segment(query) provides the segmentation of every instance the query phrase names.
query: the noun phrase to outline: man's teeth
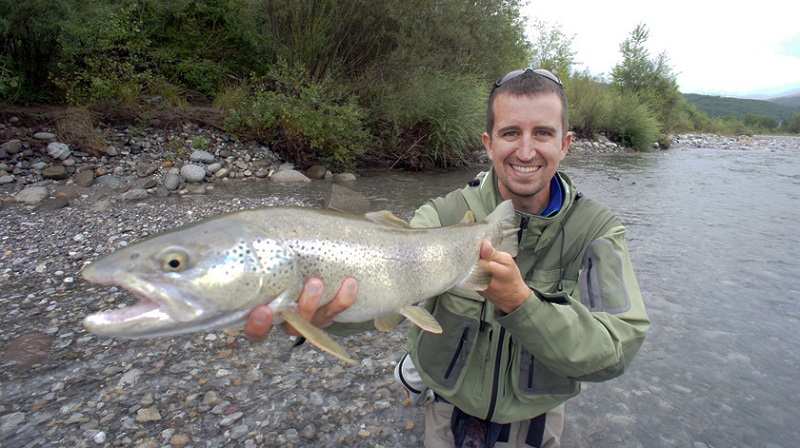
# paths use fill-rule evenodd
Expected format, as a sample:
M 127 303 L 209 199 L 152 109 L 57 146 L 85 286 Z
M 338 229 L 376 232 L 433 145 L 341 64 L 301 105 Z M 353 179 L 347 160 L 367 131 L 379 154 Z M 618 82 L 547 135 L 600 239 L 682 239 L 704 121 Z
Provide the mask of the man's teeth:
M 523 173 L 528 173 L 536 171 L 539 167 L 534 167 L 520 166 L 514 165 L 513 168 L 517 171 Z

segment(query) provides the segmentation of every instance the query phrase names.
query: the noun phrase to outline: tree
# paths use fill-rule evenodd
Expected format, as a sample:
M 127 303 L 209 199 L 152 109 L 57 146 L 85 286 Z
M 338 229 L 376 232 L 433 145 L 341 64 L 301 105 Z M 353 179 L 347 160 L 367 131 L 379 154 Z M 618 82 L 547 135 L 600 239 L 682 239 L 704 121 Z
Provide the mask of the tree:
M 555 74 L 561 79 L 565 79 L 570 76 L 572 66 L 576 64 L 575 58 L 576 52 L 571 49 L 574 36 L 567 36 L 563 31 L 560 25 L 549 26 L 543 21 L 536 19 L 534 22 L 533 27 L 536 37 L 533 43 L 533 54 L 531 66 L 535 68 L 544 68 L 549 70 Z
M 669 64 L 667 55 L 664 51 L 654 58 L 651 57 L 645 45 L 649 37 L 649 31 L 644 24 L 638 24 L 631 33 L 629 38 L 620 44 L 620 51 L 622 55 L 622 61 L 613 68 L 611 74 L 611 89 L 625 93 L 636 94 L 649 108 L 651 112 L 658 118 L 662 131 L 668 132 L 680 127 L 686 118 L 688 104 L 679 92 L 676 77 Z

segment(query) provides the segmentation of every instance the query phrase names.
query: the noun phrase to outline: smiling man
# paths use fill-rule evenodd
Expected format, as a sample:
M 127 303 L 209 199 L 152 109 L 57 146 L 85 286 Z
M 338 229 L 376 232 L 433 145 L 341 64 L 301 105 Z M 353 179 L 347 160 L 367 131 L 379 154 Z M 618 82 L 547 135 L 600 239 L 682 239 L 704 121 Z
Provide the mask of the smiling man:
M 425 407 L 426 421 L 425 447 L 556 447 L 563 429 L 564 402 L 579 394 L 581 381 L 606 381 L 625 372 L 644 340 L 649 323 L 625 242 L 625 228 L 608 208 L 580 194 L 571 179 L 558 169 L 571 144 L 564 88 L 560 80 L 547 70 L 519 69 L 500 78 L 494 85 L 489 100 L 486 131 L 482 139 L 492 163 L 491 170 L 480 174 L 468 186 L 432 200 L 417 210 L 410 224 L 415 227 L 436 227 L 457 224 L 470 210 L 477 221 L 485 219 L 504 199 L 513 201 L 519 225 L 519 252 L 516 259 L 484 242 L 481 248 L 482 261 L 492 277 L 487 289 L 478 293 L 455 288 L 425 302 L 425 306 L 443 327 L 441 335 L 410 327 L 407 353 L 398 364 L 395 373 L 415 403 Z M 331 324 L 331 318 L 354 302 L 358 284 L 352 279 L 345 281 L 335 299 L 318 309 L 322 286 L 320 279 L 310 279 L 299 304 L 301 313 L 314 324 L 334 333 L 350 333 L 370 326 Z M 245 331 L 252 340 L 264 339 L 271 328 L 272 318 L 267 307 L 254 309 Z

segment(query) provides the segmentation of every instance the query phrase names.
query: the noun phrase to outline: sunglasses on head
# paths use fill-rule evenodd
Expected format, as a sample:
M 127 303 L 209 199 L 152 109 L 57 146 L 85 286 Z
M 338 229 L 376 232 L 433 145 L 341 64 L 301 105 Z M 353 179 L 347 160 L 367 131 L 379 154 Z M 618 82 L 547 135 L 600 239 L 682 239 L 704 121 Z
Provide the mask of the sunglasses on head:
M 559 78 L 549 71 L 544 69 L 539 69 L 525 68 L 511 71 L 497 80 L 495 84 L 495 88 L 499 87 L 503 85 L 509 81 L 518 77 L 530 71 L 531 72 L 537 75 L 542 76 L 554 82 L 563 88 L 563 84 Z

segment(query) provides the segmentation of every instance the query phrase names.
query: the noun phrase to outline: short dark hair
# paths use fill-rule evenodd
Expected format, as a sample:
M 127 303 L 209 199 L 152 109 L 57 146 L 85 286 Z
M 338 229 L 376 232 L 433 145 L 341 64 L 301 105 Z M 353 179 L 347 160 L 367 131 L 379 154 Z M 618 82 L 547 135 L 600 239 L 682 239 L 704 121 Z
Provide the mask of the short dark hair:
M 549 79 L 530 70 L 529 70 L 500 85 L 493 88 L 488 101 L 488 108 L 486 118 L 486 131 L 491 139 L 495 119 L 494 110 L 494 101 L 497 96 L 502 93 L 507 93 L 511 95 L 522 96 L 528 95 L 533 96 L 550 93 L 554 93 L 558 95 L 562 105 L 562 122 L 564 137 L 569 130 L 569 121 L 568 110 L 565 93 L 563 86 Z

